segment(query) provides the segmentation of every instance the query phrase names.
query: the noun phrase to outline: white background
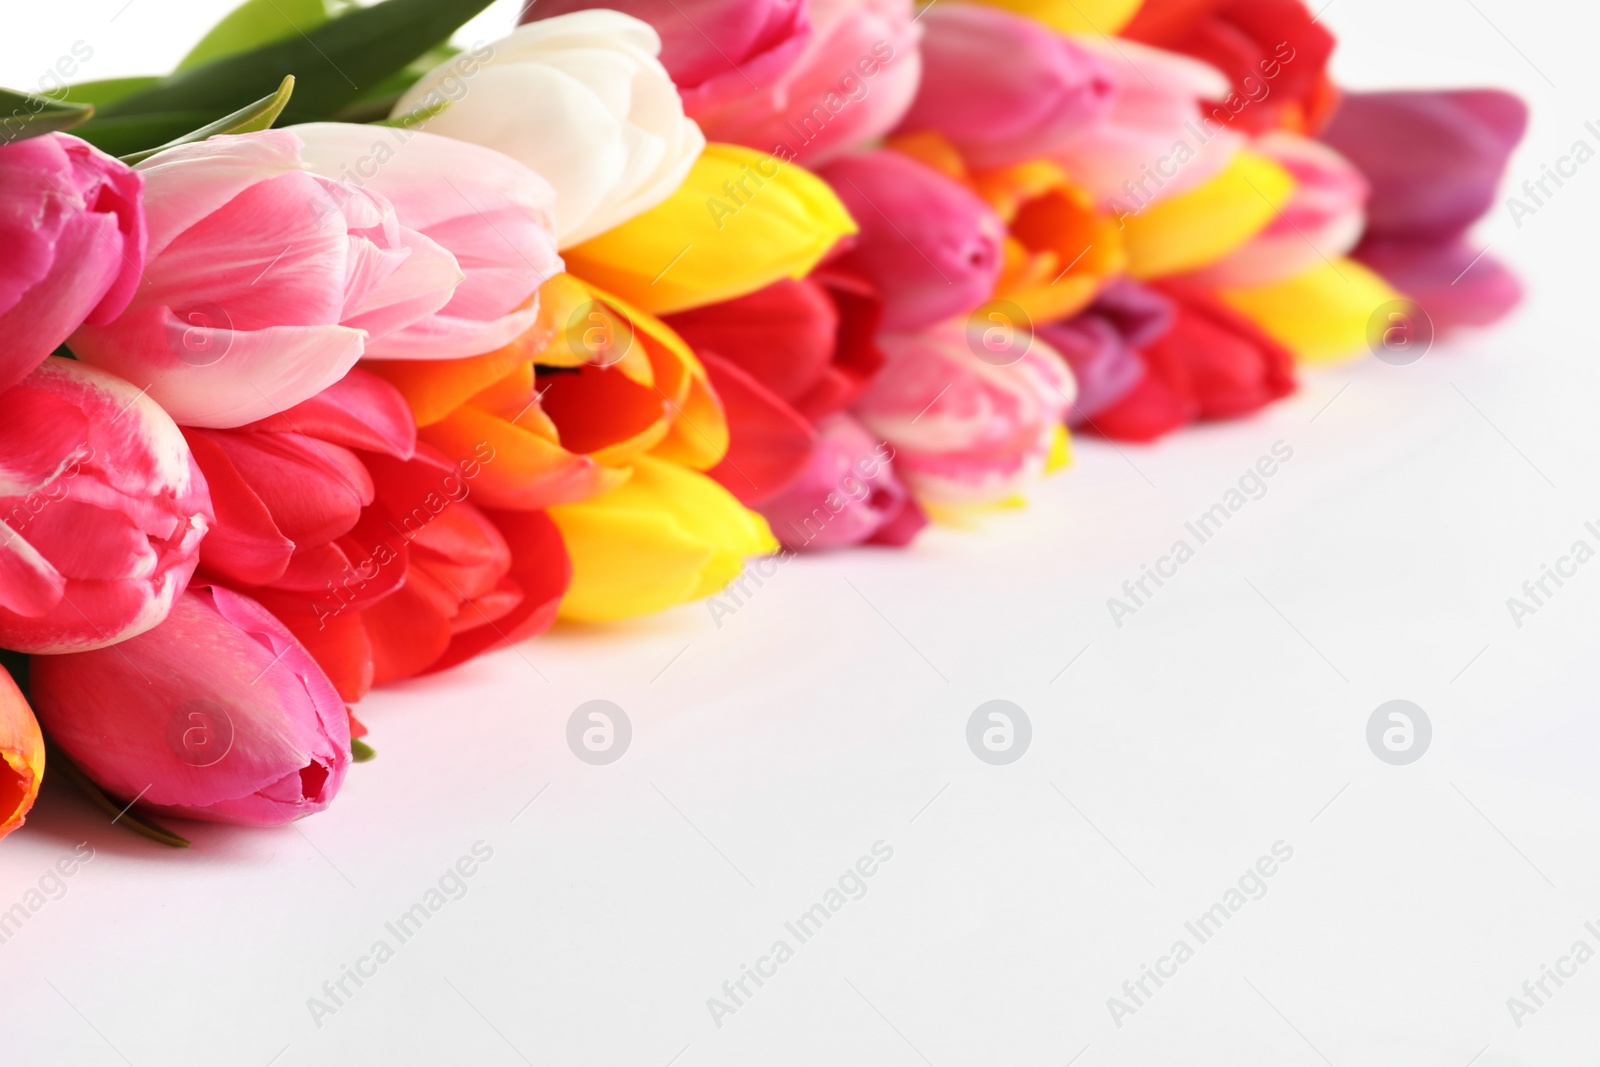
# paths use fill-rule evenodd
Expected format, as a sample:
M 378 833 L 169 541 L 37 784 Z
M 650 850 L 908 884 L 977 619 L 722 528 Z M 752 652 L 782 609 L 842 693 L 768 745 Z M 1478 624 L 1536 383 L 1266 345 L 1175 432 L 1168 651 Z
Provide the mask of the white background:
M 1503 207 L 1482 232 L 1532 280 L 1533 299 L 1512 323 L 1399 368 L 1372 361 L 1310 376 L 1300 397 L 1246 423 L 1191 431 L 1147 450 L 1082 443 L 1076 469 L 1039 491 L 1034 507 L 971 532 L 939 531 L 905 554 L 865 551 L 790 564 L 719 628 L 702 604 L 622 628 L 562 631 L 447 675 L 374 696 L 361 708 L 380 759 L 353 770 L 334 810 L 290 828 L 254 832 L 193 825 L 194 849 L 171 853 L 111 827 L 61 782 L 51 783 L 26 828 L 0 846 L 0 910 L 84 840 L 96 857 L 0 951 L 0 1060 L 8 1065 L 446 1063 L 711 1067 L 1025 1065 L 1316 1067 L 1579 1067 L 1600 1048 L 1600 960 L 1590 963 L 1519 1029 L 1505 1003 L 1600 921 L 1600 723 L 1595 715 L 1600 562 L 1592 563 L 1518 630 L 1505 603 L 1598 520 L 1595 331 L 1597 165 L 1518 230 Z M 1537 114 L 1514 183 L 1564 154 L 1600 114 L 1591 9 L 1558 0 L 1333 0 L 1323 16 L 1344 38 L 1337 71 L 1350 85 L 1503 85 L 1526 93 Z M 0 82 L 25 87 L 77 39 L 92 43 L 95 78 L 164 68 L 226 7 L 220 0 L 71 0 L 0 15 Z M 1295 451 L 1270 487 L 1120 631 L 1104 604 L 1280 439 Z M 1119 1030 L 1106 1005 L 1280 839 L 1295 853 L 1269 886 Z M 828 888 L 880 839 L 895 853 L 853 901 L 719 1029 L 705 1005 Z M 315 1025 L 306 1001 L 359 957 L 478 840 L 494 858 L 335 1014 Z M 620 703 L 636 727 L 631 751 L 609 768 L 580 764 L 563 741 L 568 714 L 595 697 Z M 1396 769 L 1368 751 L 1364 727 L 1377 705 L 1399 697 L 1426 708 L 1437 736 L 1422 762 Z M 1015 700 L 1034 722 L 1032 750 L 1012 767 L 985 766 L 966 748 L 965 723 L 978 704 Z

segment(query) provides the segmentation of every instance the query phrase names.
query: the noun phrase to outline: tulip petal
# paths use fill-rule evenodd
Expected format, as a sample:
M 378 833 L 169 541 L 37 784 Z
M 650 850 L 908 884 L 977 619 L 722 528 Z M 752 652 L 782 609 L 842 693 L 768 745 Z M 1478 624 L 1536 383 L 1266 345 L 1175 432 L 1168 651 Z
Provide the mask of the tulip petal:
M 1368 352 L 1370 322 L 1381 307 L 1402 300 L 1401 295 L 1373 271 L 1349 259 L 1320 266 L 1289 280 L 1256 288 L 1221 291 L 1218 297 L 1308 363 L 1324 363 L 1355 357 Z
M 1216 262 L 1245 244 L 1271 224 L 1291 198 L 1295 182 L 1281 166 L 1257 154 L 1241 151 L 1221 174 L 1197 189 L 1162 201 L 1137 214 L 1128 214 L 1123 220 L 1130 275 L 1141 280 L 1195 270 Z

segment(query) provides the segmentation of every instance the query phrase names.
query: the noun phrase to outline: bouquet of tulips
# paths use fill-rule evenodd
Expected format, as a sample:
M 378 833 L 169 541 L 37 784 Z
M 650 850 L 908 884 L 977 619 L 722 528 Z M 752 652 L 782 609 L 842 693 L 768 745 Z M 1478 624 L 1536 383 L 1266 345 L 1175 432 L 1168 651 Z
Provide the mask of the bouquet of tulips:
M 0 91 L 0 643 L 16 681 L 0 670 L 0 837 L 23 822 L 49 761 L 148 834 L 182 844 L 149 815 L 275 825 L 325 809 L 368 748 L 352 709 L 373 687 L 449 668 L 567 621 L 602 624 L 713 596 L 760 556 L 869 545 L 907 547 L 924 527 L 1015 505 L 1037 480 L 1070 464 L 1070 432 L 1142 443 L 1200 420 L 1240 418 L 1292 393 L 1303 365 L 1415 349 L 1435 334 L 1497 320 L 1521 297 L 1515 277 L 1469 242 L 1528 118 L 1518 99 L 1496 91 L 1341 93 L 1327 73 L 1334 40 L 1300 0 L 774 0 L 538 0 L 500 40 L 443 45 L 490 0 L 249 0 L 209 33 L 171 74 L 70 85 L 50 95 Z

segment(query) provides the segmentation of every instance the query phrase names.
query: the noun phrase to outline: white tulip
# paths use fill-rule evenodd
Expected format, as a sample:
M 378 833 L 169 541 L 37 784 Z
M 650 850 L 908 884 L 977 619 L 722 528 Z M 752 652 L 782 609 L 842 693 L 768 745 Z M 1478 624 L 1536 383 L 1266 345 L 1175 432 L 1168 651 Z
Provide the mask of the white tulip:
M 614 10 L 590 9 L 529 23 L 506 37 L 453 58 L 424 76 L 395 106 L 396 117 L 443 106 L 420 126 L 427 131 L 493 148 L 524 163 L 549 181 L 556 191 L 555 224 L 561 248 L 570 247 L 613 228 L 662 202 L 681 185 L 706 143 L 698 124 L 686 117 L 676 88 L 659 60 L 660 38 L 649 24 Z

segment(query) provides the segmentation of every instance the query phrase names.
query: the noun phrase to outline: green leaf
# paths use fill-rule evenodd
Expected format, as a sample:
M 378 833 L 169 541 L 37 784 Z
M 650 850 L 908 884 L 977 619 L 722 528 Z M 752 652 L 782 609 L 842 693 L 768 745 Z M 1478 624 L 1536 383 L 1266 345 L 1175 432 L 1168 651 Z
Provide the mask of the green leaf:
M 47 97 L 0 88 L 0 145 L 75 127 L 87 121 L 95 111 L 89 104 L 64 103 Z
M 182 72 L 220 58 L 250 51 L 266 44 L 307 32 L 327 22 L 329 14 L 324 0 L 247 0 L 221 20 L 178 64 L 176 70 Z
M 122 805 L 105 793 L 47 737 L 46 773 L 60 773 L 65 775 L 79 787 L 93 804 L 112 817 L 112 823 L 159 843 L 175 848 L 190 848 L 190 842 L 185 838 L 137 812 L 134 804 Z
M 150 87 L 162 81 L 162 76 L 138 76 L 83 82 L 67 86 L 64 91 L 64 99 L 73 103 L 90 104 L 97 108 L 103 108 L 133 93 Z
M 377 757 L 376 751 L 359 739 L 351 739 L 352 760 L 357 763 L 365 763 Z
M 132 166 L 159 152 L 178 145 L 199 142 L 218 135 L 248 133 L 269 129 L 290 101 L 295 83 L 293 76 L 284 77 L 277 92 L 213 123 L 209 124 L 157 147 L 123 155 L 122 160 Z
M 104 119 L 136 115 L 208 112 L 211 119 L 267 94 L 286 72 L 297 78 L 297 93 L 284 118 L 292 123 L 327 119 L 410 64 L 490 5 L 491 0 L 387 0 L 374 6 L 357 9 L 307 32 L 174 74 L 157 85 L 118 101 L 101 112 Z

